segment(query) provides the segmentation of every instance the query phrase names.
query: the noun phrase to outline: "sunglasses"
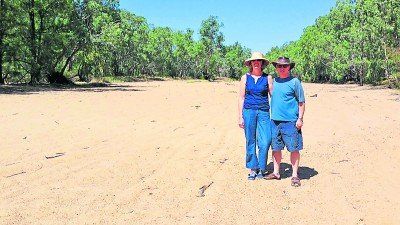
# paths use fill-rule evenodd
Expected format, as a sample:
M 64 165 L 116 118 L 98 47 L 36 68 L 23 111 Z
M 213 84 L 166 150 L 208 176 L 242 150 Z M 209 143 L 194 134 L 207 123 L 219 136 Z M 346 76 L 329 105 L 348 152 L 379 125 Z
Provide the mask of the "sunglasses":
M 286 68 L 290 66 L 286 64 L 284 65 L 277 65 L 276 68 Z

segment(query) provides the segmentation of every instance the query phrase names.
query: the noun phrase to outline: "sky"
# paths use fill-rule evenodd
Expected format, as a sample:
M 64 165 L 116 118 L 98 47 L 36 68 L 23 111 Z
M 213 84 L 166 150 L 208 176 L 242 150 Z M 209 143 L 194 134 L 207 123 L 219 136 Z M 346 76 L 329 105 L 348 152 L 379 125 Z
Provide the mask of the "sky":
M 233 0 L 120 0 L 120 8 L 130 11 L 137 15 L 145 17 L 148 23 L 156 27 L 169 27 L 176 31 L 184 31 L 189 28 L 195 31 L 194 39 L 198 39 L 201 22 L 211 16 L 217 16 L 219 22 L 223 24 L 221 31 L 225 38 L 224 44 L 228 45 L 233 44 L 237 41 L 243 46 L 247 47 L 254 51 L 268 52 L 272 47 L 281 46 L 288 42 L 298 40 L 306 27 L 314 24 L 316 19 L 320 16 L 328 14 L 331 8 L 335 6 L 336 0 L 261 0 L 255 1 Z

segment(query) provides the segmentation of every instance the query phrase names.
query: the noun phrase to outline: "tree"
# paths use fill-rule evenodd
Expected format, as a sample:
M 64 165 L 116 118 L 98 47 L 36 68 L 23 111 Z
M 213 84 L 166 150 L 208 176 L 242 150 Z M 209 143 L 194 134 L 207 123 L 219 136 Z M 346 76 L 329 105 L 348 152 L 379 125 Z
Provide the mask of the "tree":
M 5 0 L 0 0 L 0 18 L 2 18 L 0 21 L 0 84 L 4 84 L 3 67 L 3 58 L 5 46 L 4 45 L 4 40 L 6 32 L 8 20 L 8 18 L 6 14 L 7 10 L 6 7 Z
M 247 68 L 243 67 L 244 62 L 246 58 L 251 54 L 250 49 L 242 47 L 237 41 L 235 44 L 226 47 L 225 59 L 226 67 L 226 76 L 236 79 L 240 79 L 240 78 L 243 74 L 247 72 Z
M 399 47 L 399 20 L 400 5 L 398 1 L 392 0 L 379 1 L 377 0 L 362 0 L 358 1 L 350 0 L 339 0 L 336 5 L 329 14 L 318 18 L 315 24 L 306 28 L 299 40 L 271 50 L 267 55 L 271 56 L 277 53 L 284 54 L 290 57 L 296 61 L 296 67 L 294 72 L 299 72 L 306 81 L 317 82 L 341 82 L 353 80 L 362 85 L 366 83 L 378 84 L 384 79 L 389 79 L 392 73 L 396 70 L 394 65 L 391 61 L 389 52 Z
M 206 79 L 211 80 L 215 77 L 218 71 L 219 63 L 219 53 L 223 45 L 224 37 L 220 30 L 223 26 L 223 24 L 218 22 L 217 17 L 211 16 L 202 22 L 200 30 L 201 42 L 204 46 L 204 55 L 205 59 L 203 72 Z

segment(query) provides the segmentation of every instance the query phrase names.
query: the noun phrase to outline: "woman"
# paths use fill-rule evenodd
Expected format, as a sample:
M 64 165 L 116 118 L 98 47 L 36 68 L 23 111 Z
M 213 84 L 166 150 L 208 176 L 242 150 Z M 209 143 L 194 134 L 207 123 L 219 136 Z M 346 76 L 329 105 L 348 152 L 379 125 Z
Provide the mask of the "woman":
M 271 132 L 270 121 L 268 93 L 271 94 L 272 84 L 272 77 L 264 73 L 263 70 L 270 62 L 259 52 L 253 52 L 251 58 L 245 60 L 245 65 L 249 68 L 249 72 L 242 76 L 239 87 L 238 110 L 238 121 L 239 127 L 243 128 L 245 132 L 246 144 L 246 168 L 251 169 L 247 179 L 252 180 L 256 178 L 262 178 L 265 176 L 268 152 L 271 142 Z M 258 147 L 258 153 L 257 155 L 256 146 Z

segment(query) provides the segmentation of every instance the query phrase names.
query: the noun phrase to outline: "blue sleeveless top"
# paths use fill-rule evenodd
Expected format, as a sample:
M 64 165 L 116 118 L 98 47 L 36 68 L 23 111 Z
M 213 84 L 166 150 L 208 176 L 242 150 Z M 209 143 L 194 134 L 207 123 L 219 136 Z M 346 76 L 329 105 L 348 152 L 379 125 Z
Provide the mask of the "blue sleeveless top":
M 246 83 L 245 96 L 244 103 L 243 107 L 246 109 L 251 109 L 267 111 L 270 109 L 268 97 L 268 83 L 267 74 L 263 73 L 257 80 L 255 83 L 255 79 L 248 73 L 246 75 Z

